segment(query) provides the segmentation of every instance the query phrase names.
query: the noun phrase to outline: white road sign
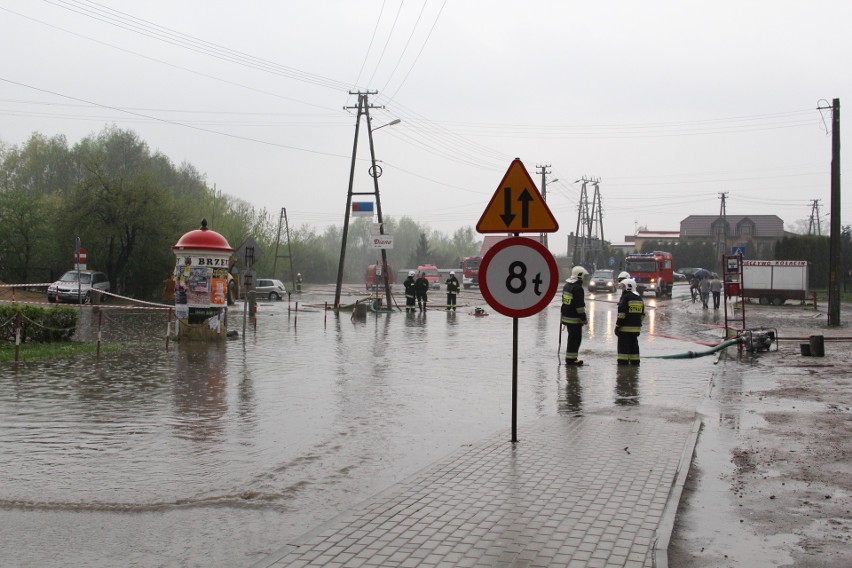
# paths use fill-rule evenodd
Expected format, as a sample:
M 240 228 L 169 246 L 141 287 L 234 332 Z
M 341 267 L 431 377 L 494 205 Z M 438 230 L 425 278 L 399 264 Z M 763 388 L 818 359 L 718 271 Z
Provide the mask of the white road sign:
M 480 268 L 480 284 L 482 294 L 490 306 L 503 315 L 516 318 L 529 316 L 539 312 L 553 299 L 558 282 L 558 269 L 551 253 L 537 241 L 522 237 L 513 237 L 499 242 L 488 251 L 482 261 Z

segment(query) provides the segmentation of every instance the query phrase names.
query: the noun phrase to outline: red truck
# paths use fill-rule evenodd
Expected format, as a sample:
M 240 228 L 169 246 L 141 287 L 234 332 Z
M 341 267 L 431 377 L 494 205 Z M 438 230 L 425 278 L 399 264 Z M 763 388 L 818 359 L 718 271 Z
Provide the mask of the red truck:
M 460 267 L 462 274 L 462 284 L 464 289 L 468 289 L 472 286 L 479 287 L 479 269 L 482 258 L 481 256 L 465 257 L 461 262 Z
M 384 290 L 384 275 L 382 274 L 381 265 L 377 264 L 372 264 L 367 267 L 365 278 L 366 290 Z M 387 272 L 388 284 L 392 286 L 394 282 L 394 275 L 390 265 L 384 265 L 384 270 Z M 376 267 L 380 267 L 379 271 Z
M 674 280 L 673 258 L 670 252 L 654 251 L 649 253 L 635 253 L 627 255 L 624 262 L 624 268 L 637 283 L 637 293 L 643 296 L 645 291 L 654 292 L 655 296 L 659 298 L 665 296 L 671 297 Z

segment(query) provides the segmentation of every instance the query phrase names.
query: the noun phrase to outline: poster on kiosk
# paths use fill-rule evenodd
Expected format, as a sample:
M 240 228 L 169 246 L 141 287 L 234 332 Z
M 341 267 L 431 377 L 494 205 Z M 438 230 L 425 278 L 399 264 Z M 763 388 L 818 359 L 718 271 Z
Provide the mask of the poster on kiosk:
M 228 257 L 223 255 L 211 255 L 189 255 L 177 257 L 176 274 L 175 280 L 177 304 L 185 304 L 190 307 L 197 308 L 225 307 L 227 302 L 227 291 Z M 180 301 L 185 298 L 185 302 Z

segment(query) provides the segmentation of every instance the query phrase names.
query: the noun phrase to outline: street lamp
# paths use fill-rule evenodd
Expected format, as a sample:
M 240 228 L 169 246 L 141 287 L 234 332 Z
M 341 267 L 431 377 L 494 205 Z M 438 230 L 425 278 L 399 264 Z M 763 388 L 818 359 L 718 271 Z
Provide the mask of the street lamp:
M 383 128 L 387 126 L 390 126 L 398 124 L 402 121 L 398 117 L 390 122 L 372 129 L 371 128 L 371 132 L 374 132 L 379 129 Z

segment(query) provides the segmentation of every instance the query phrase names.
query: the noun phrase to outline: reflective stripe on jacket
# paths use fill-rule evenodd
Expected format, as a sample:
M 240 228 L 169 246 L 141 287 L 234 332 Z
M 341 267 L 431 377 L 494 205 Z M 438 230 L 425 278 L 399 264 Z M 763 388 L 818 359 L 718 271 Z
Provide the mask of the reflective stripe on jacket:
M 413 277 L 409 276 L 403 283 L 405 290 L 405 294 L 407 298 L 414 298 L 415 286 L 415 281 Z
M 578 281 L 576 282 L 567 282 L 564 287 L 562 292 L 561 323 L 568 325 L 573 325 L 585 323 L 587 319 L 582 283 Z
M 450 294 L 457 294 L 459 290 L 459 281 L 454 276 L 446 279 L 447 293 Z
M 625 291 L 619 300 L 616 327 L 623 333 L 634 333 L 639 334 L 641 330 L 641 326 L 645 315 L 645 307 L 641 296 L 633 292 Z

